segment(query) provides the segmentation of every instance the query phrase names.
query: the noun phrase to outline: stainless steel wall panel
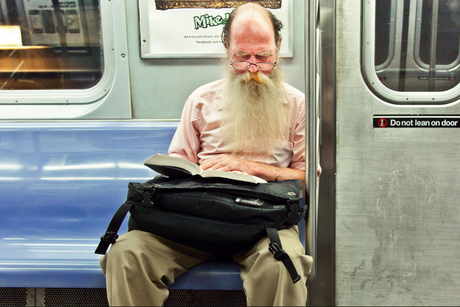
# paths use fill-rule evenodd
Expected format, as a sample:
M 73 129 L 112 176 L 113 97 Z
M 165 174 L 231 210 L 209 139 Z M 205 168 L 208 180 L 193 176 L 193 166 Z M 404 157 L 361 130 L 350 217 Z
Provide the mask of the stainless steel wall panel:
M 459 304 L 460 296 L 458 281 L 460 276 L 460 211 L 457 198 L 460 189 L 459 166 L 460 130 L 452 128 L 425 128 L 385 129 L 373 128 L 372 117 L 377 114 L 441 114 L 459 115 L 460 111 L 458 102 L 444 107 L 434 106 L 421 107 L 391 105 L 373 95 L 366 86 L 361 75 L 361 0 L 337 0 L 337 106 L 336 123 L 337 127 L 336 228 L 336 305 L 450 305 Z

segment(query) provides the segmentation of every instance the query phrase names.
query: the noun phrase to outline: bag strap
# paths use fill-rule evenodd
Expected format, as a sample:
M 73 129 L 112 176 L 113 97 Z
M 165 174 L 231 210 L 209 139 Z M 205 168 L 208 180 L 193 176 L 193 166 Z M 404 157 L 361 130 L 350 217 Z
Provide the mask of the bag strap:
M 269 238 L 270 239 L 269 250 L 274 256 L 275 260 L 282 261 L 289 273 L 293 282 L 294 283 L 298 282 L 301 278 L 298 274 L 292 261 L 287 253 L 283 250 L 280 238 L 277 229 L 272 227 L 266 227 L 266 231 Z
M 101 237 L 100 242 L 95 252 L 97 254 L 105 255 L 110 244 L 114 244 L 118 237 L 117 233 L 123 221 L 129 210 L 133 204 L 129 202 L 125 202 L 117 211 L 113 217 L 107 229 L 105 234 Z

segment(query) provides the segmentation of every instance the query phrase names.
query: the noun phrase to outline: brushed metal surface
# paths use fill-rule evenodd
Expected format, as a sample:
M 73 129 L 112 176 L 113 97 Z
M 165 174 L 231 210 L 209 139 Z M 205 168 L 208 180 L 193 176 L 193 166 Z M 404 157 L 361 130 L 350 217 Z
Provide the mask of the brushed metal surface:
M 318 91 L 318 114 L 320 118 L 319 147 L 320 163 L 323 171 L 319 181 L 319 188 L 317 209 L 316 260 L 316 278 L 309 286 L 309 306 L 331 306 L 335 304 L 335 171 L 335 150 L 336 146 L 335 115 L 335 7 L 336 0 L 323 0 L 318 2 L 319 10 L 317 41 L 317 75 L 320 79 Z M 307 67 L 307 71 L 312 68 Z
M 450 128 L 442 129 L 374 129 L 371 120 L 373 114 L 460 114 L 458 103 L 445 106 L 396 106 L 388 104 L 377 98 L 367 89 L 360 72 L 361 0 L 339 0 L 337 4 L 337 86 L 337 122 L 336 233 L 336 305 L 447 305 L 458 304 L 460 297 L 458 281 L 460 276 L 460 215 L 457 197 L 459 190 L 459 130 Z

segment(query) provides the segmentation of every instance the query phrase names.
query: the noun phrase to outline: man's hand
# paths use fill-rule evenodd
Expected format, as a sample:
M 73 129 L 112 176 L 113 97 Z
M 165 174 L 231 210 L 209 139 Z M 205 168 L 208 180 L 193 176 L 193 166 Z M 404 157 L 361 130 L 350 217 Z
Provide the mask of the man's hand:
M 229 172 L 237 172 L 256 176 L 268 181 L 295 179 L 301 179 L 304 184 L 305 180 L 305 172 L 301 170 L 273 166 L 265 163 L 247 160 L 229 155 L 222 155 L 215 158 L 212 158 L 200 164 L 201 168 L 205 170 L 208 169 Z
M 264 177 L 263 174 L 264 164 L 239 158 L 234 157 L 230 155 L 220 155 L 219 157 L 213 158 L 201 163 L 200 165 L 203 170 L 209 169 L 227 172 L 233 172 Z M 317 175 L 319 178 L 322 172 L 322 168 L 319 164 L 317 172 Z
M 213 158 L 201 163 L 200 166 L 204 171 L 208 169 L 221 171 L 228 172 L 233 172 L 246 174 L 251 175 L 256 175 L 261 171 L 258 171 L 258 163 L 255 163 L 252 161 L 234 157 L 230 155 L 220 155 L 219 157 Z
M 241 173 L 256 176 L 268 181 L 280 180 L 279 181 L 290 179 L 300 179 L 305 187 L 305 172 L 301 170 L 279 167 L 274 166 L 263 163 L 234 157 L 230 155 L 221 155 L 215 158 L 212 158 L 201 163 L 200 166 L 204 171 L 208 169 L 221 171 Z M 321 166 L 318 166 L 317 175 L 320 176 L 322 172 Z

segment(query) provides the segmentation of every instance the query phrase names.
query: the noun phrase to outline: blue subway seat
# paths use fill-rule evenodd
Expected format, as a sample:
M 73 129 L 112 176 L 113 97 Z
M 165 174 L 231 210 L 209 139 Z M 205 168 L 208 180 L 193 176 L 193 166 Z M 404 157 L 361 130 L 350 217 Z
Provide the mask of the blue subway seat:
M 54 288 L 105 288 L 105 279 L 99 267 L 99 256 L 93 252 L 113 215 L 126 198 L 128 183 L 132 181 L 143 182 L 155 176 L 155 172 L 142 164 L 146 159 L 156 153 L 167 154 L 169 145 L 178 123 L 174 122 L 107 121 L 95 122 L 68 122 L 0 123 L 0 287 Z M 242 283 L 239 274 L 239 267 L 236 263 L 218 261 L 201 264 L 178 278 L 170 289 L 242 290 Z M 127 232 L 127 217 L 119 233 Z M 305 226 L 301 223 L 301 238 L 305 237 Z

